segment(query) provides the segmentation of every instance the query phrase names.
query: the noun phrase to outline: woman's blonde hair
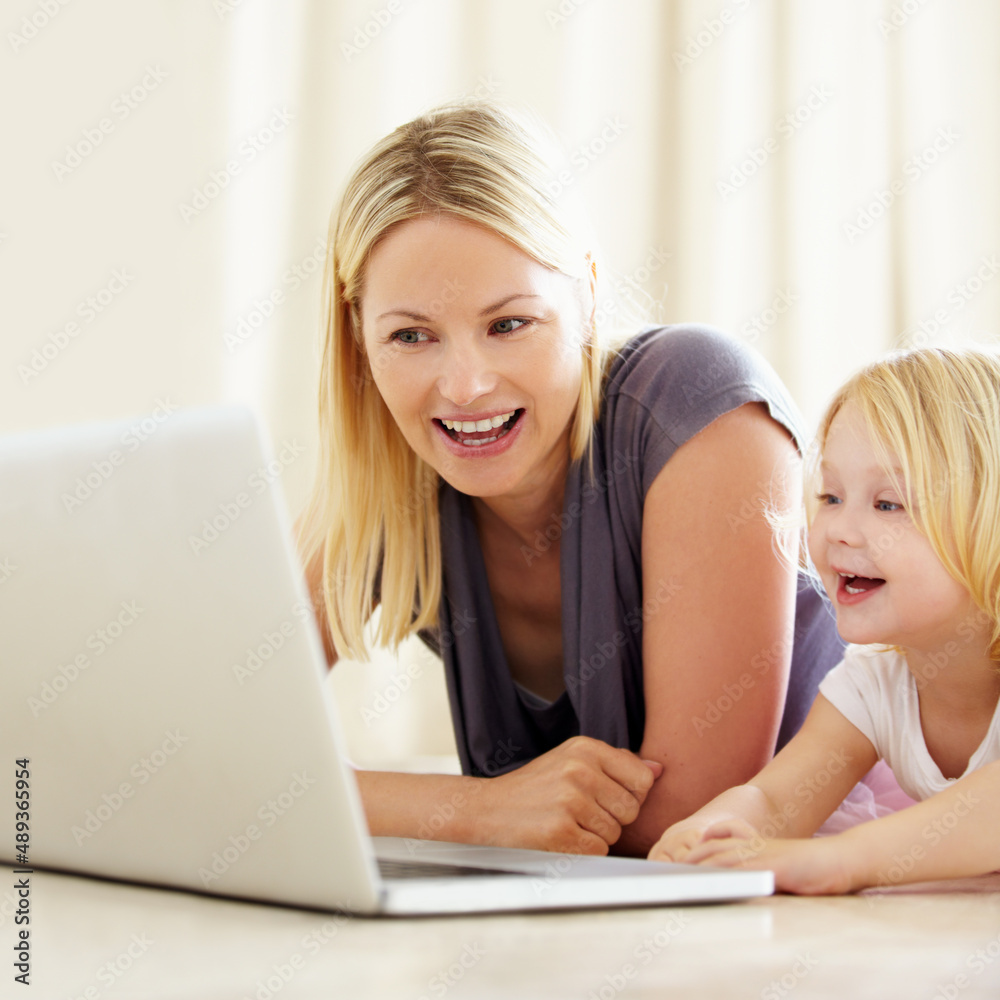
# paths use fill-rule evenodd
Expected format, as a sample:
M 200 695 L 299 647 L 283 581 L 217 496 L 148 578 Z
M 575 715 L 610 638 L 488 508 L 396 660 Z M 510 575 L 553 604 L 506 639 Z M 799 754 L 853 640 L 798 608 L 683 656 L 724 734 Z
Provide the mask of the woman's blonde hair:
M 362 338 L 360 306 L 368 262 L 376 245 L 396 227 L 419 216 L 446 213 L 489 229 L 541 264 L 587 283 L 594 275 L 593 246 L 580 239 L 586 232 L 559 180 L 559 153 L 550 135 L 527 115 L 483 100 L 444 105 L 398 128 L 376 144 L 356 168 L 331 219 L 323 289 L 324 329 L 319 398 L 320 455 L 315 486 L 301 525 L 300 548 L 307 566 L 321 563 L 322 595 L 331 636 L 339 655 L 367 659 L 362 630 L 377 601 L 383 610 L 376 642 L 395 646 L 411 632 L 436 625 L 441 594 L 441 557 L 438 517 L 438 475 L 408 445 L 376 388 Z M 579 399 L 570 427 L 570 460 L 588 457 L 608 352 L 601 348 L 591 324 L 582 337 L 583 371 Z
M 852 377 L 834 397 L 819 425 L 818 440 L 822 451 L 835 416 L 848 403 L 856 406 L 870 433 L 881 464 L 890 475 L 901 478 L 900 490 L 916 527 L 925 534 L 941 563 L 967 590 L 990 624 L 990 656 L 1000 660 L 1000 354 L 980 348 L 950 349 L 934 347 L 902 351 L 870 365 Z

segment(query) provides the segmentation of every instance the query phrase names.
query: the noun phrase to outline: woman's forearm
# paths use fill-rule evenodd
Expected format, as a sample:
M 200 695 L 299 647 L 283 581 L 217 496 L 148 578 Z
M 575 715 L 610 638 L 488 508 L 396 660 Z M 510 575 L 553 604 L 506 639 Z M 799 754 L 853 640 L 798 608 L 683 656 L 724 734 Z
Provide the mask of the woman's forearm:
M 424 774 L 372 771 L 357 771 L 356 776 L 370 831 L 373 836 L 392 836 L 469 843 L 488 843 L 489 839 L 480 815 L 480 798 L 484 783 L 490 779 L 442 774 Z
M 634 754 L 586 737 L 575 737 L 507 774 L 490 778 L 386 772 L 359 772 L 357 778 L 371 834 L 603 855 L 619 837 L 622 826 L 633 821 L 661 769 L 658 764 L 643 761 Z

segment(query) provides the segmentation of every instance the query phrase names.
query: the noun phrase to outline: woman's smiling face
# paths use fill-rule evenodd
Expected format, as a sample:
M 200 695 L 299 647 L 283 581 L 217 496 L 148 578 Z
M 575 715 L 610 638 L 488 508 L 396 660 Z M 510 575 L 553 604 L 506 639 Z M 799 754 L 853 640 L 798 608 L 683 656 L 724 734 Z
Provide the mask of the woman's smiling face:
M 376 386 L 410 447 L 457 490 L 478 497 L 529 496 L 564 474 L 569 458 L 569 427 L 581 389 L 584 310 L 578 281 L 539 263 L 488 229 L 447 214 L 422 216 L 399 225 L 377 244 L 368 263 L 360 306 L 364 344 Z

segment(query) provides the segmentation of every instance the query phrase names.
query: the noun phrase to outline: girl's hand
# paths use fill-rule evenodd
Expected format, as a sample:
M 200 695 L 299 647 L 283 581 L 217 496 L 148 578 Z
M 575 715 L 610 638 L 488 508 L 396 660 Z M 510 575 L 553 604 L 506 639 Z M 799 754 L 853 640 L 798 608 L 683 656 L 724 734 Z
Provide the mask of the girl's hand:
M 482 780 L 480 816 L 485 828 L 477 842 L 583 854 L 607 854 L 610 846 L 620 838 L 622 828 L 633 821 L 663 766 L 656 761 L 644 761 L 634 754 L 586 737 L 575 737 L 508 774 Z
M 667 829 L 648 854 L 649 860 L 680 863 L 689 861 L 689 855 L 692 849 L 702 842 L 702 829 L 697 827 L 676 825 Z
M 778 891 L 801 894 L 842 894 L 853 891 L 843 841 L 837 836 L 807 839 L 764 839 L 743 821 L 735 820 L 718 823 L 705 830 L 701 844 L 693 849 L 687 858 L 687 862 L 719 866 L 771 870 L 775 872 L 775 884 Z

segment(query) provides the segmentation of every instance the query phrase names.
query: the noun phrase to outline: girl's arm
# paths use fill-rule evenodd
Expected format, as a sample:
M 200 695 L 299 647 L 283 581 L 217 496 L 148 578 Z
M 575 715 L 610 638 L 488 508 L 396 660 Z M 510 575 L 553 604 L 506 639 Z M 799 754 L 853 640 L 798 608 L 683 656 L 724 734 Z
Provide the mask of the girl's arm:
M 805 837 L 812 835 L 878 759 L 871 742 L 822 696 L 818 695 L 800 731 L 762 771 L 747 783 L 725 791 L 693 815 L 669 827 L 649 854 L 653 860 L 686 861 L 706 860 L 709 854 L 719 855 L 709 843 L 717 846 L 720 839 L 733 839 L 746 849 L 745 839 Z
M 733 827 L 731 836 L 708 840 L 693 850 L 686 860 L 724 866 L 770 869 L 774 871 L 777 889 L 805 894 L 833 894 L 851 892 L 869 886 L 883 887 L 906 883 L 981 875 L 1000 868 L 1000 843 L 995 835 L 1000 818 L 1000 762 L 992 762 L 927 800 L 880 819 L 858 825 L 838 835 L 808 840 L 761 840 Z
M 829 839 L 847 860 L 850 892 L 865 887 L 982 875 L 1000 869 L 1000 840 L 997 835 L 1000 824 L 1000 761 L 994 761 L 963 777 L 943 791 L 915 805 L 877 820 L 857 826 Z
M 644 503 L 642 535 L 643 593 L 667 595 L 644 613 L 643 651 L 646 724 L 639 756 L 660 761 L 664 768 L 635 823 L 626 829 L 616 851 L 645 856 L 666 828 L 696 811 L 714 796 L 753 777 L 772 757 L 784 705 L 791 654 L 797 579 L 796 551 L 785 557 L 777 553 L 774 531 L 763 512 L 768 503 L 794 514 L 801 504 L 801 461 L 790 437 L 760 403 L 748 403 L 720 417 L 680 447 L 651 484 Z

